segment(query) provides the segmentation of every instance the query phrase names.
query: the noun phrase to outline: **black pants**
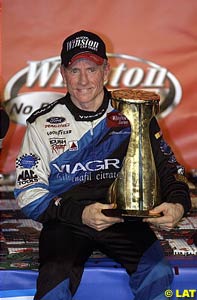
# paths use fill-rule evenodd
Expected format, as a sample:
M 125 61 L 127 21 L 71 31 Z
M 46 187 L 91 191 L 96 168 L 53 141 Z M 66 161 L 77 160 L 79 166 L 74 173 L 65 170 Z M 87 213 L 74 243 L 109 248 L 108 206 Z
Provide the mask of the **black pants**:
M 66 279 L 69 279 L 70 285 L 70 289 L 72 296 L 75 292 L 80 282 L 83 271 L 84 264 L 95 248 L 98 249 L 121 264 L 127 271 L 130 275 L 136 271 L 139 261 L 143 254 L 157 239 L 153 231 L 150 229 L 148 224 L 140 221 L 134 221 L 132 222 L 116 224 L 100 232 L 99 232 L 84 225 L 78 226 L 70 225 L 56 222 L 45 224 L 42 230 L 40 237 L 39 253 L 40 257 L 40 265 L 39 274 L 37 282 L 37 292 L 35 298 L 36 300 L 40 300 L 45 295 L 52 290 L 59 284 Z

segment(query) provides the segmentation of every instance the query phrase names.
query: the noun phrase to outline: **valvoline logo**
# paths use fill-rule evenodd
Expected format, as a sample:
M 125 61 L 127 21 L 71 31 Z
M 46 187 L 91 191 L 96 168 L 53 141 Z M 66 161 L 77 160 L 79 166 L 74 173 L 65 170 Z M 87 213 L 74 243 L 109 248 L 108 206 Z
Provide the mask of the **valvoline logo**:
M 34 111 L 47 105 L 57 99 L 65 95 L 66 88 L 59 70 L 60 62 L 60 57 L 58 56 L 40 61 L 28 61 L 28 65 L 12 76 L 12 77 L 7 83 L 4 91 L 5 107 L 12 121 L 24 125 L 26 124 L 26 120 L 30 115 Z M 109 61 L 111 66 L 111 70 L 106 87 L 110 90 L 125 88 L 149 90 L 160 94 L 160 113 L 159 115 L 161 118 L 166 116 L 180 103 L 182 95 L 182 88 L 177 78 L 168 70 L 164 67 L 145 59 L 129 55 L 123 54 L 107 53 Z

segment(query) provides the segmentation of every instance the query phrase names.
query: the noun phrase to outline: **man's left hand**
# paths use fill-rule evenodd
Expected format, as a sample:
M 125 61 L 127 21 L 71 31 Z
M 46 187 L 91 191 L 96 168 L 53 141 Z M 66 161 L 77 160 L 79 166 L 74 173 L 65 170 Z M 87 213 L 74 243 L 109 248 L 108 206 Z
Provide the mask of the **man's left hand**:
M 147 222 L 152 223 L 152 224 L 165 230 L 169 230 L 176 226 L 177 224 L 183 216 L 184 212 L 184 209 L 182 205 L 178 203 L 167 203 L 165 202 L 151 210 L 150 211 L 150 218 L 146 218 L 142 220 L 145 222 Z M 151 218 L 151 214 L 155 214 L 162 214 L 162 216 L 160 217 Z

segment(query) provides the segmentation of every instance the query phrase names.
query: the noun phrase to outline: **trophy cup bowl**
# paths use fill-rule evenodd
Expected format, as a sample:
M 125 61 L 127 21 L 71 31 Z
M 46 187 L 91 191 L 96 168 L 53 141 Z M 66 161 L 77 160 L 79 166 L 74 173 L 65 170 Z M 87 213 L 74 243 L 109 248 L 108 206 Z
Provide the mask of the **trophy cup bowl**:
M 129 120 L 131 127 L 131 133 L 128 147 L 126 155 L 123 161 L 122 167 L 116 178 L 110 187 L 108 193 L 108 203 L 114 203 L 114 209 L 106 209 L 102 211 L 106 216 L 122 217 L 126 219 L 153 217 L 158 217 L 161 215 L 148 212 L 154 207 L 160 203 L 159 190 L 159 182 L 151 146 L 149 134 L 149 127 L 151 119 L 159 112 L 159 95 L 153 92 L 142 90 L 126 89 L 124 90 L 115 90 L 111 92 L 112 96 L 111 102 L 113 107 L 123 114 Z

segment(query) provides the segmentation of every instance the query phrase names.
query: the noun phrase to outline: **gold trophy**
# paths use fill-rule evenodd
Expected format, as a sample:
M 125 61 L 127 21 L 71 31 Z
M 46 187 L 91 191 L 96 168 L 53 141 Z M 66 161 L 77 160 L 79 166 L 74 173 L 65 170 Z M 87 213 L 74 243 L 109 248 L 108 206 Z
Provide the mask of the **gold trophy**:
M 129 120 L 131 127 L 131 135 L 126 155 L 124 159 L 122 167 L 117 177 L 110 187 L 108 195 L 108 202 L 114 203 L 115 209 L 104 210 L 103 213 L 109 216 L 119 216 L 124 218 L 143 217 L 157 217 L 161 214 L 150 214 L 149 211 L 160 202 L 159 191 L 159 183 L 149 136 L 149 125 L 152 118 L 155 115 L 159 112 L 159 95 L 153 92 L 141 90 L 131 90 L 116 90 L 112 91 L 112 106 L 124 115 Z

